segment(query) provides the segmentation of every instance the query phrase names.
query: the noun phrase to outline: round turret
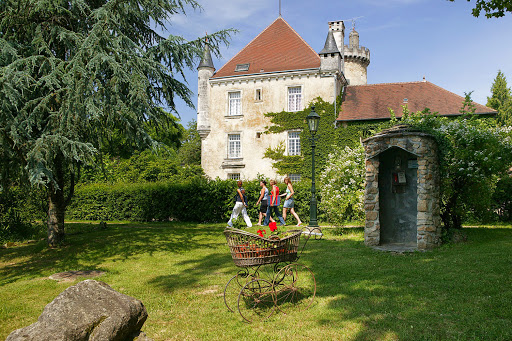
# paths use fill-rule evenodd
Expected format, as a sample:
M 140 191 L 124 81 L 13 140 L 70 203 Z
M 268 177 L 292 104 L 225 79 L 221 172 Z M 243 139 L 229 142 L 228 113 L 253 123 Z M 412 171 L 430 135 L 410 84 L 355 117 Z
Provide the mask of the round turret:
M 344 45 L 344 50 L 345 76 L 348 80 L 350 85 L 362 85 L 367 84 L 367 68 L 370 63 L 370 52 L 368 48 L 359 45 L 359 33 L 353 29 L 349 36 L 349 46 Z
M 202 139 L 205 139 L 208 135 L 210 131 L 209 106 L 209 98 L 210 94 L 209 83 L 209 79 L 213 76 L 215 69 L 208 44 L 206 44 L 203 56 L 198 67 L 198 95 L 197 106 L 198 110 L 197 115 L 197 130 Z

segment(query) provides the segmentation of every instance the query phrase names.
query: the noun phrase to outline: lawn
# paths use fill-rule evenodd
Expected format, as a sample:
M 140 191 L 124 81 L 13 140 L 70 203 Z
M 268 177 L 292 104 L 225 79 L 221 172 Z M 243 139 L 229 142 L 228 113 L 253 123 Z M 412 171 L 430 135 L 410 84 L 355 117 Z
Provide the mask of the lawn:
M 512 228 L 508 226 L 467 228 L 468 242 L 444 246 L 431 252 L 404 254 L 384 253 L 364 246 L 362 228 L 325 229 L 326 235 L 323 240 L 311 240 L 299 261 L 310 267 L 316 276 L 317 296 L 309 311 L 273 314 L 265 323 L 245 324 L 239 315 L 231 313 L 225 307 L 222 295 L 224 285 L 236 272 L 224 238 L 222 225 L 138 223 L 134 224 L 110 224 L 107 230 L 99 230 L 88 224 L 69 224 L 68 246 L 60 249 L 47 249 L 43 241 L 0 250 L 0 339 L 4 339 L 12 330 L 34 323 L 46 304 L 75 282 L 58 282 L 48 279 L 51 274 L 62 271 L 86 269 L 107 271 L 98 280 L 106 282 L 115 290 L 142 300 L 150 314 L 143 328 L 147 335 L 155 340 L 334 340 L 512 340 Z

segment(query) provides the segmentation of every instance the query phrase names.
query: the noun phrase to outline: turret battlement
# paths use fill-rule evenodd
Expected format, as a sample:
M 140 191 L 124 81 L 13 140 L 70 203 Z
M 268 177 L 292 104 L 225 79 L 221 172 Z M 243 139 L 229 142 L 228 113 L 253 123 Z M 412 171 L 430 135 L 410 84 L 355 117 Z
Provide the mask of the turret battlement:
M 343 45 L 343 59 L 345 67 L 345 75 L 351 85 L 358 85 L 367 84 L 367 68 L 370 63 L 370 50 L 367 48 L 359 45 L 359 34 L 353 25 L 353 28 L 349 35 L 349 45 Z
M 370 51 L 368 48 L 361 46 L 355 46 L 345 45 L 344 48 L 344 57 L 345 61 L 357 61 L 362 62 L 367 67 L 370 63 Z

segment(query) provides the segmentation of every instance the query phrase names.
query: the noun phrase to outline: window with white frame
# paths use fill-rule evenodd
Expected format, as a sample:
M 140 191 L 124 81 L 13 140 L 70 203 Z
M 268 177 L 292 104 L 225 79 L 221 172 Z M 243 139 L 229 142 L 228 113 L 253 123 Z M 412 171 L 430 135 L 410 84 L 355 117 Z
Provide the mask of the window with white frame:
M 302 110 L 302 89 L 299 85 L 299 87 L 289 87 L 288 90 L 288 111 L 298 111 Z
M 292 132 L 288 132 L 288 155 L 291 156 L 296 155 L 300 155 L 301 153 L 300 138 L 300 131 L 290 131 Z
M 232 173 L 228 174 L 228 179 L 233 180 L 240 180 L 240 173 Z
M 301 175 L 299 174 L 289 174 L 288 176 L 292 182 L 297 182 L 301 180 Z
M 240 134 L 229 134 L 228 137 L 228 158 L 241 158 L 241 138 Z
M 255 94 L 255 101 L 262 101 L 262 89 L 256 89 Z
M 235 92 L 229 92 L 228 95 L 229 106 L 228 113 L 231 116 L 236 115 L 240 115 L 242 114 L 241 105 L 241 94 L 240 90 Z

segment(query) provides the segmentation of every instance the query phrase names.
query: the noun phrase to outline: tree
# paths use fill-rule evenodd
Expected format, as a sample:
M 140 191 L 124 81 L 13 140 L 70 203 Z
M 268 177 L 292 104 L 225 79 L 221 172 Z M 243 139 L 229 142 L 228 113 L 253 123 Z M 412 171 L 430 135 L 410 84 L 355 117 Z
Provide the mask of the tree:
M 145 125 L 144 129 L 145 129 L 153 140 L 166 147 L 176 150 L 180 147 L 183 134 L 185 129 L 179 122 L 179 120 L 172 114 L 160 109 L 162 112 L 162 117 L 166 118 L 160 122 L 149 121 L 144 123 Z M 108 154 L 110 157 L 129 158 L 137 151 L 140 146 L 131 138 L 125 134 L 123 130 L 119 129 L 114 129 L 103 137 L 99 143 L 101 148 L 98 152 L 98 157 L 103 159 L 103 156 Z
M 142 150 L 148 146 L 156 146 L 147 129 L 147 123 L 161 127 L 168 118 L 162 106 L 175 113 L 174 98 L 179 97 L 192 107 L 191 92 L 178 78 L 184 78 L 184 70 L 195 65 L 207 41 L 212 51 L 218 55 L 219 44 L 226 43 L 233 30 L 224 30 L 190 42 L 179 36 L 169 35 L 166 39 L 159 31 L 167 32 L 165 26 L 175 14 L 185 13 L 185 8 L 200 9 L 196 0 L 164 0 L 160 1 L 136 0 L 86 0 L 66 1 L 44 0 L 2 0 L 0 6 L 0 143 L 17 160 L 32 185 L 42 185 L 47 188 L 49 205 L 48 210 L 48 245 L 59 246 L 64 238 L 64 219 L 66 208 L 70 201 L 82 167 L 95 162 L 95 156 L 102 147 L 102 142 L 113 133 L 123 134 Z
M 181 140 L 181 146 L 179 149 L 179 154 L 182 164 L 192 166 L 192 165 L 201 166 L 201 139 L 199 134 L 197 131 L 197 123 L 194 119 L 188 123 L 187 128 L 184 133 Z
M 512 94 L 511 89 L 507 87 L 507 81 L 505 76 L 500 70 L 497 75 L 493 83 L 491 88 L 492 96 L 487 98 L 487 106 L 492 108 L 498 111 L 497 121 L 501 125 L 512 126 Z
M 474 9 L 472 11 L 473 16 L 479 17 L 481 12 L 484 11 L 487 18 L 497 17 L 502 17 L 508 12 L 512 12 L 512 0 L 476 0 L 476 4 Z M 454 0 L 448 0 L 453 2 Z M 466 0 L 469 2 L 472 0 Z

